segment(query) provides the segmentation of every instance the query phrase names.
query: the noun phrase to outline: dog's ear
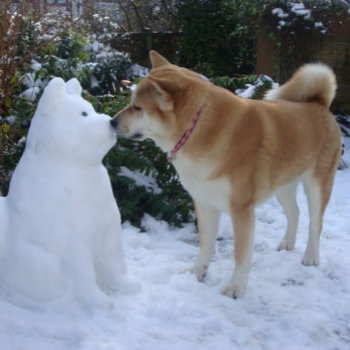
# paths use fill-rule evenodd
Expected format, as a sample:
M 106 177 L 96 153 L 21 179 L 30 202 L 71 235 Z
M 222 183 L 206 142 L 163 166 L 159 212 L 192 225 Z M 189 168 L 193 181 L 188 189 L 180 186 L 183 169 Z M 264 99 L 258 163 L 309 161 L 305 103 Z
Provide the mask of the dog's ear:
M 169 61 L 165 59 L 162 55 L 160 55 L 157 51 L 151 50 L 149 53 L 150 60 L 152 65 L 152 68 L 157 68 L 166 65 L 170 65 Z
M 164 82 L 162 80 L 153 78 L 148 76 L 147 78 L 153 88 L 154 88 L 156 96 L 156 99 L 158 103 L 160 109 L 164 111 L 169 111 L 173 110 L 173 101 L 170 93 L 166 90 Z

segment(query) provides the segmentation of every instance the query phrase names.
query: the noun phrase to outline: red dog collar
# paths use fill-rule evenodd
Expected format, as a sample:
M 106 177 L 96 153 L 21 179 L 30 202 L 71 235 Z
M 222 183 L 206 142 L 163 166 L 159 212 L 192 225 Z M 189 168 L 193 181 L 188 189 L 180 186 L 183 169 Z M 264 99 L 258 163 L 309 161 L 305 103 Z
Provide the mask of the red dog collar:
M 183 134 L 177 143 L 169 153 L 168 161 L 170 161 L 170 162 L 174 160 L 176 156 L 176 152 L 183 147 L 186 142 L 190 136 L 194 129 L 197 123 L 202 110 L 202 106 L 197 112 L 192 121 L 190 128 L 187 129 Z

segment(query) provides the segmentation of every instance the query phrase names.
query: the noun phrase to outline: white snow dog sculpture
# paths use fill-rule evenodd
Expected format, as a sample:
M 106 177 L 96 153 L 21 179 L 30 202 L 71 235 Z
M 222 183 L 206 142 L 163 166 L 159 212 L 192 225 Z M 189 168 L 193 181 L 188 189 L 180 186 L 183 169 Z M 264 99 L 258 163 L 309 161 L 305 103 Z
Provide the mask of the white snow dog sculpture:
M 112 192 L 109 176 L 102 162 L 103 157 L 116 141 L 116 135 L 110 124 L 110 116 L 96 113 L 91 104 L 81 97 L 82 88 L 76 79 L 69 80 L 66 84 L 61 78 L 54 78 L 48 84 L 40 100 L 28 133 L 25 150 L 12 176 L 8 196 L 0 198 L 0 293 L 12 301 L 25 306 L 34 302 L 40 305 L 51 300 L 79 300 L 86 304 L 107 307 L 111 295 L 118 290 L 119 282 L 126 271 L 122 251 L 120 214 Z

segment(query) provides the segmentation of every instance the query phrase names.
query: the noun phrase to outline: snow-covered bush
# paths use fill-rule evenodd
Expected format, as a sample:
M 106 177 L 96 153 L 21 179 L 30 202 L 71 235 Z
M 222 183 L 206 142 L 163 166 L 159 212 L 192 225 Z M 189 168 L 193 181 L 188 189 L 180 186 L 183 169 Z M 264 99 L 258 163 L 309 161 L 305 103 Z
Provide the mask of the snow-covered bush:
M 129 78 L 127 74 L 128 69 L 130 68 L 132 64 L 129 58 L 125 54 L 119 53 L 112 54 L 114 55 L 103 57 L 96 57 L 92 72 L 93 72 L 93 76 L 96 81 L 94 85 L 90 87 L 90 91 L 96 94 L 107 93 L 116 94 L 120 91 L 121 87 L 121 80 Z
M 114 22 L 111 18 L 107 16 L 107 14 L 99 11 L 95 8 L 93 11 L 85 16 L 83 21 L 78 25 L 79 30 L 81 29 L 84 33 L 89 33 L 89 37 L 93 39 L 94 41 L 108 45 L 118 34 L 119 27 L 118 23 Z
M 295 30 L 300 26 L 307 30 L 314 31 L 318 31 L 322 34 L 325 34 L 328 30 L 330 23 L 327 17 L 332 10 L 340 11 L 342 8 L 341 2 L 325 0 L 309 0 L 297 1 L 275 0 L 267 2 L 265 12 L 265 16 L 272 15 L 271 19 L 274 18 L 278 21 L 275 28 L 280 31 L 286 29 L 292 34 L 296 34 Z
M 172 165 L 168 162 L 167 157 L 151 140 L 146 140 L 140 143 L 133 141 L 120 139 L 118 143 L 118 148 L 109 152 L 105 160 L 106 165 L 109 170 L 113 188 L 118 196 L 118 200 L 123 220 L 129 221 L 136 226 L 140 226 L 144 214 L 149 214 L 158 219 L 166 221 L 170 224 L 181 228 L 185 222 L 194 222 L 193 205 L 192 200 L 188 194 L 182 187 L 179 181 L 178 175 Z
M 290 1 L 282 0 L 271 0 L 267 2 L 262 15 L 262 27 L 266 32 L 269 41 L 276 48 L 275 55 L 275 59 L 277 63 L 278 77 L 281 82 L 285 82 L 296 69 L 302 64 L 310 61 L 314 54 L 322 48 L 323 43 L 331 28 L 335 26 L 334 20 L 336 16 L 340 16 L 346 12 L 341 1 L 317 0 Z
M 239 89 L 235 90 L 235 93 L 239 96 L 243 98 L 262 99 L 266 91 L 274 87 L 278 86 L 278 83 L 274 83 L 274 81 L 269 77 L 265 75 L 260 75 L 255 78 L 254 82 L 245 84 L 244 88 Z

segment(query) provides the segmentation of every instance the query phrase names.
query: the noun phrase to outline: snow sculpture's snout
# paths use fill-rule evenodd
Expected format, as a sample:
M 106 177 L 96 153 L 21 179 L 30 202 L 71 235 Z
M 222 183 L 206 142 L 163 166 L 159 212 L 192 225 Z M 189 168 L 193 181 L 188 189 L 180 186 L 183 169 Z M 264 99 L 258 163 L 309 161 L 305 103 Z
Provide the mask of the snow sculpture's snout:
M 117 129 L 119 122 L 118 118 L 116 117 L 119 115 L 117 115 L 111 119 L 110 122 L 111 126 L 115 129 Z

